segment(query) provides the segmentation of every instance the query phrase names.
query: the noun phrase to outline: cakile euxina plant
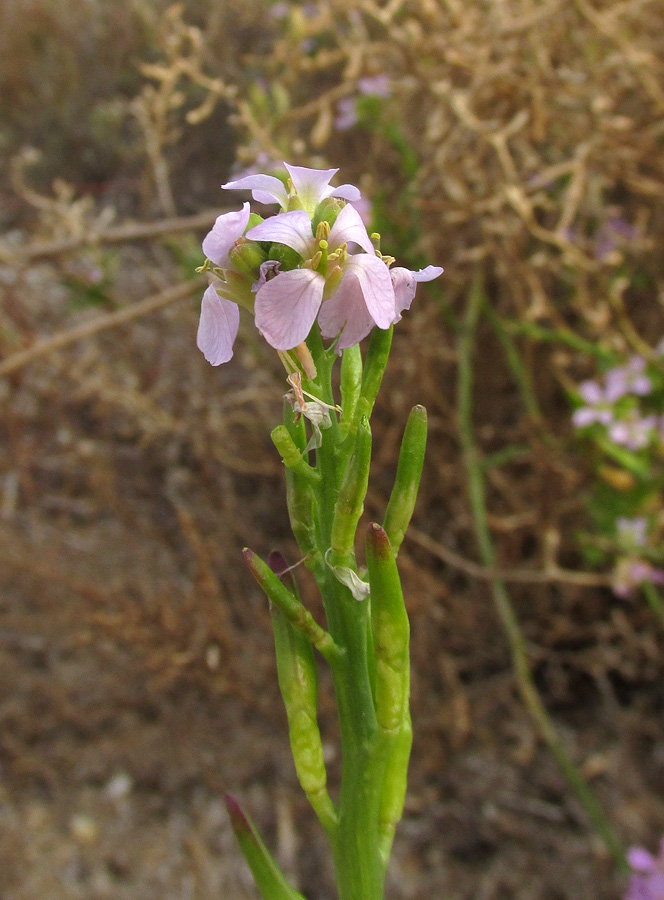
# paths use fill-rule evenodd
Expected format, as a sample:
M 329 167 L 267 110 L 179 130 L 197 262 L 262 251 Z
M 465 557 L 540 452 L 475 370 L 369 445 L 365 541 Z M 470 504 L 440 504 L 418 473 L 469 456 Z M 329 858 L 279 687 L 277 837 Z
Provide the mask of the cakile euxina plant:
M 329 183 L 336 171 L 287 166 L 288 180 L 269 175 L 249 175 L 223 187 L 250 190 L 258 203 L 278 203 L 282 211 L 264 221 L 245 204 L 241 210 L 220 216 L 203 244 L 210 285 L 204 296 L 197 343 L 213 366 L 230 360 L 239 322 L 239 305 L 249 310 L 266 341 L 277 350 L 284 365 L 290 390 L 285 396 L 283 422 L 272 431 L 272 439 L 284 463 L 289 517 L 303 562 L 318 584 L 327 623 L 323 628 L 300 601 L 292 571 L 278 552 L 264 562 L 248 548 L 244 560 L 270 601 L 279 684 L 286 709 L 291 747 L 298 779 L 327 836 L 334 860 L 339 900 L 381 900 L 395 830 L 403 810 L 412 734 L 409 707 L 409 624 L 395 561 L 415 505 L 425 452 L 427 424 L 425 408 L 414 406 L 406 425 L 393 489 L 382 524 L 372 522 L 365 533 L 366 573 L 356 561 L 357 532 L 367 490 L 371 455 L 371 415 L 389 355 L 393 327 L 414 297 L 417 282 L 436 278 L 443 270 L 432 265 L 417 273 L 393 265 L 395 259 L 381 254 L 379 235 L 369 235 L 354 204 L 361 196 L 351 184 L 333 188 Z M 303 896 L 290 887 L 236 799 L 228 797 L 228 809 L 237 838 L 264 900 L 292 900 Z M 317 651 L 332 671 L 341 735 L 342 773 L 335 800 L 330 796 L 317 713 Z M 332 374 L 340 356 L 340 397 L 334 395 Z M 372 333 L 364 359 L 358 342 Z

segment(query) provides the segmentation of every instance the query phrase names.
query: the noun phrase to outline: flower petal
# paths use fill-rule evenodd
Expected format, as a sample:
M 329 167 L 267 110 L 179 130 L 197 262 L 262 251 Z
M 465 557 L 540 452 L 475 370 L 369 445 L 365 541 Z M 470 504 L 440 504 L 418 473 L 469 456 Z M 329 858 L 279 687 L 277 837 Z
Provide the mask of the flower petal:
M 311 269 L 296 269 L 281 273 L 261 287 L 256 295 L 255 308 L 255 319 L 256 325 L 271 346 L 278 350 L 290 350 L 306 339 L 316 318 L 322 300 L 324 285 L 324 277 Z
M 640 873 L 647 873 L 653 871 L 655 867 L 655 860 L 651 854 L 643 848 L 639 847 L 630 847 L 627 852 L 627 860 L 631 869 Z
M 443 268 L 429 265 L 425 269 L 415 272 L 402 267 L 396 267 L 390 270 L 391 279 L 394 287 L 396 307 L 396 321 L 400 320 L 402 311 L 409 309 L 416 292 L 417 282 L 433 280 L 443 273 Z
M 217 217 L 213 227 L 203 241 L 202 248 L 207 258 L 211 260 L 216 266 L 229 266 L 228 252 L 237 239 L 241 237 L 248 223 L 250 214 L 250 206 L 247 201 L 240 210 L 227 213 Z
M 299 198 L 305 209 L 312 214 L 322 199 L 332 195 L 336 189 L 328 187 L 332 177 L 338 172 L 337 168 L 325 170 L 321 170 L 304 167 L 294 166 L 284 163 Z
M 222 189 L 229 190 L 251 190 L 254 200 L 260 203 L 267 204 L 278 203 L 284 210 L 288 205 L 288 193 L 283 183 L 277 177 L 263 174 L 256 174 L 247 176 L 222 185 Z
M 214 366 L 219 365 L 230 360 L 233 354 L 232 347 L 238 331 L 239 323 L 239 309 L 236 304 L 219 296 L 213 284 L 208 287 L 203 296 L 201 312 L 197 336 L 197 346 L 203 353 L 207 361 Z
M 590 405 L 596 405 L 600 403 L 605 402 L 606 398 L 602 389 L 598 383 L 593 381 L 588 380 L 581 383 L 578 389 L 580 395 L 585 402 Z
M 358 344 L 371 331 L 375 323 L 367 308 L 363 294 L 358 279 L 352 275 L 343 279 L 338 289 L 330 299 L 323 303 L 318 318 L 323 338 L 330 339 L 340 335 L 337 347 L 339 351 Z
M 302 209 L 278 214 L 266 220 L 248 231 L 246 237 L 251 240 L 262 241 L 273 241 L 287 245 L 298 252 L 301 256 L 306 257 L 312 254 L 315 243 L 309 216 Z
M 375 251 L 359 212 L 349 203 L 340 212 L 330 232 L 328 243 L 331 250 L 335 250 L 343 244 L 352 242 L 357 244 L 371 256 L 375 256 Z
M 344 279 L 354 276 L 358 281 L 369 313 L 378 327 L 382 329 L 388 328 L 395 318 L 395 296 L 389 271 L 385 263 L 376 256 L 366 253 L 349 257 L 344 265 Z
M 327 196 L 331 196 L 350 201 L 357 201 L 361 199 L 361 193 L 357 187 L 353 185 L 345 183 L 337 187 L 331 186 L 328 190 Z

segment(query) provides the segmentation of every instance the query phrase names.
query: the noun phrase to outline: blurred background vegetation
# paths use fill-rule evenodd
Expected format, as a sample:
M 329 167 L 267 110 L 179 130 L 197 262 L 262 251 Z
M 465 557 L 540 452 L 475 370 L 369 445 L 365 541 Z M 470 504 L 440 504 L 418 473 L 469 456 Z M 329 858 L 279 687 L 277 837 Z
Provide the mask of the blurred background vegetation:
M 244 320 L 232 363 L 212 370 L 195 348 L 202 238 L 218 214 L 239 204 L 219 185 L 243 170 L 270 171 L 281 163 L 340 168 L 339 178 L 360 185 L 385 250 L 405 265 L 443 264 L 441 284 L 424 285 L 395 333 L 393 360 L 377 411 L 370 518 L 382 514 L 408 409 L 418 401 L 430 410 L 431 440 L 413 533 L 401 556 L 413 627 L 415 743 L 410 794 L 396 849 L 389 896 L 400 898 L 607 898 L 620 896 L 622 883 L 598 835 L 547 751 L 532 689 L 623 843 L 655 845 L 664 829 L 662 726 L 662 625 L 658 588 L 615 592 L 617 573 L 635 554 L 616 531 L 617 516 L 648 519 L 647 562 L 662 565 L 661 439 L 631 454 L 612 450 L 599 431 L 581 432 L 571 425 L 581 383 L 639 355 L 660 382 L 664 267 L 664 0 L 321 0 L 315 3 L 4 0 L 0 10 L 0 887 L 3 899 L 250 897 L 253 889 L 237 858 L 219 798 L 227 788 L 240 792 L 288 871 L 312 900 L 333 897 L 329 868 L 289 761 L 264 602 L 238 562 L 241 546 L 296 552 L 288 533 L 280 469 L 268 439 L 285 391 L 278 361 Z M 334 776 L 336 728 L 326 683 L 320 710 Z

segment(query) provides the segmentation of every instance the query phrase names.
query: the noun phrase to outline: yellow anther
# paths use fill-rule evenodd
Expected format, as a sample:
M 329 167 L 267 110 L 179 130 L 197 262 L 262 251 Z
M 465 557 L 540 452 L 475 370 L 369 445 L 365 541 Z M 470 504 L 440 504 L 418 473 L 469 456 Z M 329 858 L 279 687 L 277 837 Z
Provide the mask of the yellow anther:
M 315 270 L 318 266 L 322 258 L 322 252 L 319 250 L 313 257 L 310 264 L 311 268 Z
M 318 241 L 325 240 L 329 237 L 331 229 L 329 223 L 323 219 L 318 225 L 316 231 L 316 238 Z

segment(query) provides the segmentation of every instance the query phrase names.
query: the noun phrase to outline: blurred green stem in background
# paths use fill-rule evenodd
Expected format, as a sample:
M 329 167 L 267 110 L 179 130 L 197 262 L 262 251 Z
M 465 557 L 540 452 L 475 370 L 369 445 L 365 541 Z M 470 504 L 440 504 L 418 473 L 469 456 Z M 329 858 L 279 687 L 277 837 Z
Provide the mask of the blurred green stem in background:
M 491 582 L 494 601 L 508 641 L 516 682 L 523 701 L 539 732 L 589 819 L 611 854 L 621 872 L 625 874 L 629 872 L 623 848 L 612 828 L 602 807 L 573 762 L 558 734 L 535 685 L 528 657 L 526 641 L 508 591 L 502 581 L 495 579 Z M 476 327 L 480 316 L 488 307 L 482 276 L 478 272 L 472 285 L 464 322 L 457 339 L 458 378 L 457 393 L 458 426 L 467 479 L 476 538 L 483 564 L 488 568 L 495 568 L 496 557 L 488 522 L 482 462 L 475 442 L 473 424 L 473 362 L 472 357 Z

